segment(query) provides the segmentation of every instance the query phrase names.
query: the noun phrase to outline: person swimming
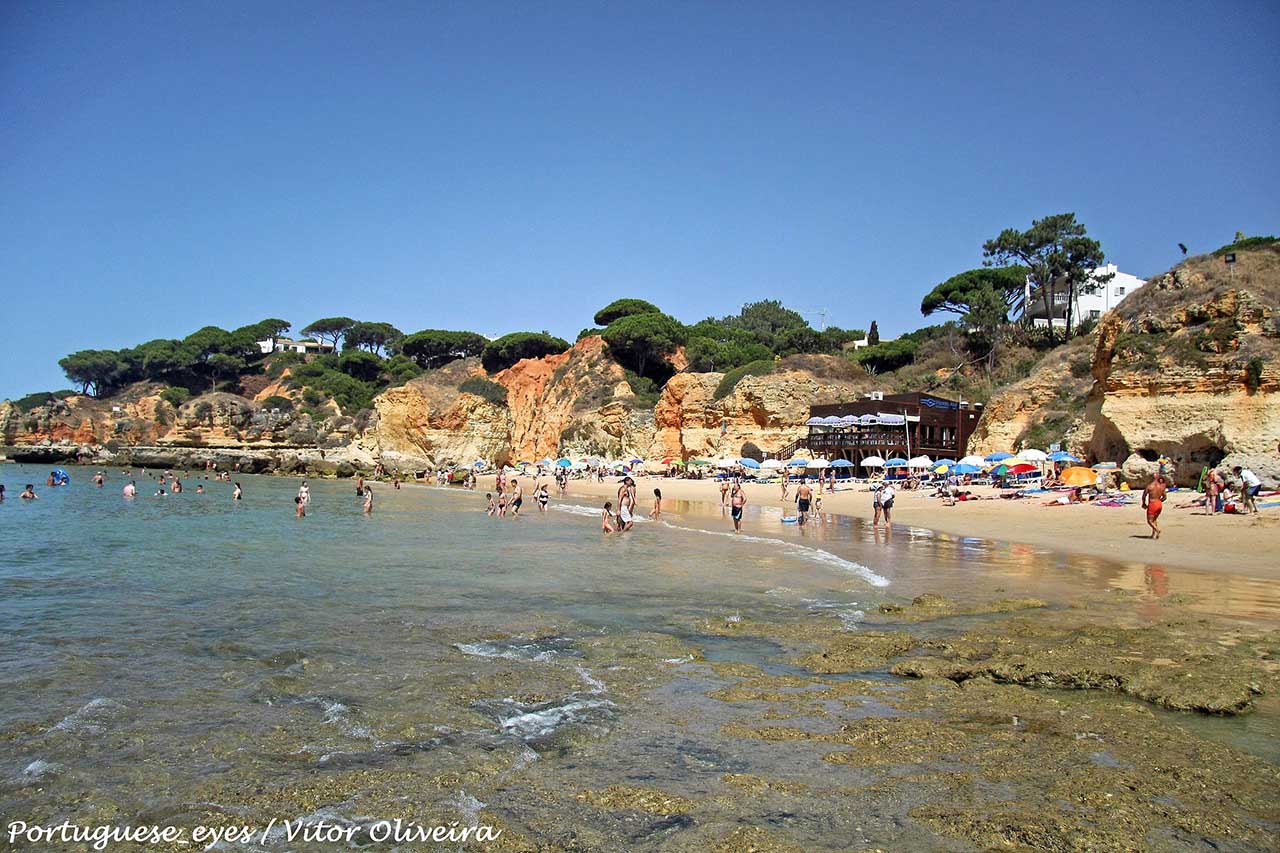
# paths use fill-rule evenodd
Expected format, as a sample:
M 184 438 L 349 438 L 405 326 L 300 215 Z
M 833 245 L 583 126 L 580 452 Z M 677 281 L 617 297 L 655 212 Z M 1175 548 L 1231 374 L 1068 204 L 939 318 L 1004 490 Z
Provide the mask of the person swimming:
M 34 485 L 29 483 L 25 485 L 25 490 L 20 495 L 20 499 L 27 500 L 35 500 L 39 498 L 34 491 Z

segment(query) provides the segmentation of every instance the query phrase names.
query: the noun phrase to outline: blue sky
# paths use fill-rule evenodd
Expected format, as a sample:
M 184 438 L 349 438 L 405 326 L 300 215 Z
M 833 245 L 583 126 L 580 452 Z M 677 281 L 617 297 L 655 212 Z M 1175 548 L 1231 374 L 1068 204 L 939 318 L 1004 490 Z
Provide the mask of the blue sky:
M 8 341 L 0 365 L 0 397 L 67 386 L 55 361 L 74 349 L 129 346 L 156 337 L 180 337 L 207 323 L 233 327 L 275 315 L 302 324 L 334 313 L 392 322 L 403 329 L 466 328 L 489 334 L 544 329 L 572 340 L 598 307 L 621 295 L 647 298 L 688 323 L 768 297 L 850 328 L 877 320 L 885 336 L 920 326 L 919 299 L 933 284 L 980 262 L 982 240 L 1043 215 L 1074 210 L 1122 269 L 1145 277 L 1177 261 L 1177 242 L 1205 252 L 1245 233 L 1280 233 L 1280 5 L 1266 1 L 1206 3 L 473 3 L 25 2 L 0 8 L 0 285 Z

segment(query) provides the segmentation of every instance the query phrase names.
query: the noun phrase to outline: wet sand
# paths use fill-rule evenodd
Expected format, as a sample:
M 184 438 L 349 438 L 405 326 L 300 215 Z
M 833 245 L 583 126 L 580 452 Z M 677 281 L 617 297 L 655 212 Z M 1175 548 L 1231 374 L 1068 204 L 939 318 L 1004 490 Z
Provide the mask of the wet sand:
M 1280 564 L 1275 555 L 1280 542 L 1280 509 L 1262 510 L 1261 515 L 1205 515 L 1203 508 L 1180 508 L 1196 499 L 1195 492 L 1172 492 L 1161 517 L 1162 538 L 1152 541 L 1141 506 L 1103 507 L 1091 505 L 1043 506 L 1039 499 L 965 501 L 950 507 L 919 492 L 899 492 L 892 512 L 895 525 L 923 528 L 952 535 L 996 540 L 1129 563 L 1151 564 L 1280 581 Z M 641 476 L 637 481 L 640 509 L 645 516 L 652 507 L 652 489 L 660 487 L 666 500 L 699 502 L 718 512 L 720 502 L 719 485 L 714 482 Z M 871 493 L 863 486 L 823 494 L 823 512 L 872 520 Z M 784 503 L 778 485 L 746 484 L 749 505 L 774 507 L 794 515 L 794 486 Z M 616 479 L 600 483 L 572 479 L 569 494 L 612 500 L 617 495 Z M 998 494 L 998 490 L 976 486 L 972 491 L 983 496 Z M 491 488 L 493 478 L 485 478 L 481 487 Z

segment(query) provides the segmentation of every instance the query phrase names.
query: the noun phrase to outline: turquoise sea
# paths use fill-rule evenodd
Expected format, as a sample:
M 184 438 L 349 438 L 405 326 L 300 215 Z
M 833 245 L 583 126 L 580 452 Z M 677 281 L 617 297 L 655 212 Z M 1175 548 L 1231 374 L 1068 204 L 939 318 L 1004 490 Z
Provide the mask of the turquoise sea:
M 723 738 L 730 710 L 706 695 L 733 666 L 754 666 L 782 676 L 793 670 L 781 647 L 716 630 L 739 620 L 827 619 L 833 630 L 861 630 L 882 604 L 932 589 L 958 595 L 1064 594 L 1073 587 L 1148 589 L 1144 569 L 900 527 L 887 539 L 857 520 L 827 517 L 805 531 L 783 523 L 777 509 L 752 507 L 742 536 L 719 515 L 673 501 L 663 522 L 642 521 L 627 535 L 601 536 L 596 500 L 555 498 L 545 515 L 528 499 L 520 518 L 489 519 L 481 492 L 378 484 L 374 513 L 365 516 L 351 481 L 312 481 L 308 517 L 293 517 L 298 479 L 240 476 L 245 499 L 231 500 L 232 484 L 188 477 L 184 494 L 159 497 L 147 476 L 110 471 L 103 489 L 92 486 L 89 469 L 71 468 L 71 486 L 46 488 L 43 468 L 0 466 L 8 497 L 0 508 L 0 813 L 5 819 L 203 823 L 325 816 L 354 825 L 380 817 L 470 821 L 487 816 L 591 849 L 664 847 L 684 829 L 678 822 L 602 827 L 577 809 L 574 793 L 624 782 L 706 795 L 727 774 L 795 775 L 811 784 L 848 785 L 851 769 L 800 763 L 785 751 Z M 1237 579 L 1216 591 L 1254 615 L 1274 615 L 1274 592 Z M 793 814 L 798 839 L 849 830 L 853 816 Z M 858 824 L 868 843 L 895 836 L 893 814 Z M 277 838 L 235 849 L 304 849 Z M 1226 736 L 1268 740 L 1273 732 L 1238 728 Z M 33 481 L 41 500 L 23 503 L 16 495 Z M 120 496 L 125 479 L 140 480 L 137 499 Z

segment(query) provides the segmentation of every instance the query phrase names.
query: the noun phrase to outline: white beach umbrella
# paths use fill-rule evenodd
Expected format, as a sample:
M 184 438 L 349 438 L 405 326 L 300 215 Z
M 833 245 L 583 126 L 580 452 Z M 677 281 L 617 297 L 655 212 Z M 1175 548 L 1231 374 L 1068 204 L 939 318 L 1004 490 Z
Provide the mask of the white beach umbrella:
M 829 467 L 829 461 L 824 458 L 818 458 L 812 460 L 808 463 L 807 467 L 811 469 L 818 469 L 820 470 Z
M 1039 449 L 1029 448 L 1021 451 L 1017 454 L 1017 458 L 1030 462 L 1042 462 L 1047 461 L 1047 454 Z
M 919 456 L 908 459 L 908 468 L 929 468 L 933 465 L 931 458 L 926 455 Z
M 784 463 L 777 459 L 768 459 L 761 463 L 761 468 L 774 470 L 784 468 Z
M 878 456 L 869 456 L 862 460 L 861 465 L 865 467 L 883 467 L 885 464 L 885 460 Z
M 972 465 L 980 467 L 985 466 L 986 462 L 985 457 L 978 455 L 969 455 L 961 459 L 958 464 L 967 465 Z
M 726 469 L 735 467 L 738 464 L 736 459 L 726 458 L 717 459 L 716 466 L 719 468 Z

